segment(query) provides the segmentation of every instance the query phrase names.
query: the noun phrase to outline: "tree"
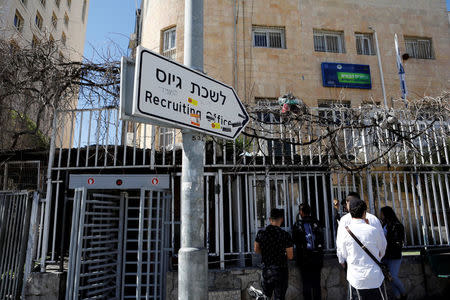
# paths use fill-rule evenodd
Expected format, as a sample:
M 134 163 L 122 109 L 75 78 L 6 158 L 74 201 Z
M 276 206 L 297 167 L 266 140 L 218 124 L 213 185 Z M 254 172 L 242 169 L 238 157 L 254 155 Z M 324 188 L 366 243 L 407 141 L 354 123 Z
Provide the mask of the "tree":
M 279 99 L 280 106 L 266 105 L 258 107 L 248 107 L 253 122 L 247 127 L 244 135 L 248 137 L 248 143 L 256 146 L 251 155 L 255 160 L 259 156 L 274 156 L 273 149 L 275 143 L 282 145 L 278 149 L 283 157 L 287 151 L 298 153 L 303 151 L 304 155 L 309 162 L 316 161 L 315 165 L 330 168 L 337 168 L 349 171 L 358 171 L 381 163 L 388 166 L 393 165 L 403 165 L 414 162 L 432 162 L 434 156 L 448 159 L 448 145 L 450 108 L 449 104 L 450 92 L 443 92 L 439 97 L 424 97 L 419 99 L 411 100 L 406 104 L 403 100 L 397 102 L 397 107 L 403 106 L 403 109 L 388 109 L 372 104 L 359 107 L 347 107 L 339 104 L 320 110 L 314 110 L 309 108 L 300 100 L 290 94 L 284 96 Z M 303 159 L 297 159 L 291 154 L 297 164 L 303 164 Z M 442 161 L 435 158 L 434 162 Z
M 80 62 L 70 61 L 62 56 L 58 43 L 49 39 L 43 39 L 37 43 L 24 47 L 20 47 L 13 41 L 0 40 L 0 103 L 0 151 L 14 150 L 28 148 L 44 148 L 48 146 L 51 129 L 51 121 L 55 110 L 72 108 L 76 108 L 79 98 L 91 102 L 95 101 L 96 105 L 102 105 L 117 104 L 119 92 L 119 62 L 105 59 L 102 63 L 94 63 L 86 61 Z

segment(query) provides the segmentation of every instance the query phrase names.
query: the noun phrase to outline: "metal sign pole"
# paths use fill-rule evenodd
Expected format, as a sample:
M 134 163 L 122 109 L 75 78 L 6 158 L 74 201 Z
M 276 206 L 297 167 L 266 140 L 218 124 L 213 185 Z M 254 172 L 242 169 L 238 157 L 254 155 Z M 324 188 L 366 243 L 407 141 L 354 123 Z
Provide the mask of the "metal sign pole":
M 191 299 L 204 300 L 208 299 L 208 276 L 207 253 L 204 242 L 204 168 L 203 157 L 205 148 L 204 135 L 185 130 L 182 134 L 183 142 L 182 175 L 181 222 L 181 247 L 179 251 L 178 282 L 178 299 L 187 300 Z M 184 64 L 203 73 L 203 0 L 185 0 L 184 57 Z

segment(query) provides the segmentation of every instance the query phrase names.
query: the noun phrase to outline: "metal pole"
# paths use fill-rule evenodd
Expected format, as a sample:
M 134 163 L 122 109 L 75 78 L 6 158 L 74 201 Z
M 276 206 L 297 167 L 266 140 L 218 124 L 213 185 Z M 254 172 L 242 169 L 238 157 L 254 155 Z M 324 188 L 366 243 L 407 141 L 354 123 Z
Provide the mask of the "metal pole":
M 205 149 L 204 136 L 190 131 L 183 131 L 182 186 L 181 211 L 181 247 L 179 251 L 178 284 L 178 300 L 206 300 L 208 296 L 208 281 L 207 250 L 205 249 L 204 228 L 205 221 L 204 216 L 204 167 L 203 156 Z M 185 0 L 184 65 L 203 72 L 203 0 Z
M 47 181 L 45 206 L 45 214 L 42 246 L 41 261 L 41 272 L 46 272 L 46 259 L 48 247 L 50 215 L 51 204 L 52 194 L 52 171 L 55 153 L 55 148 L 57 130 L 56 130 L 58 114 L 58 111 L 55 111 L 52 126 L 52 134 L 50 148 L 49 158 L 47 172 Z
M 379 69 L 381 81 L 383 96 L 385 108 L 388 108 L 387 99 L 386 95 L 384 79 L 384 75 L 382 67 L 381 57 L 379 49 L 379 45 L 378 41 L 377 34 L 376 30 L 371 27 L 368 28 L 372 30 L 373 30 L 374 34 L 376 47 L 378 62 Z

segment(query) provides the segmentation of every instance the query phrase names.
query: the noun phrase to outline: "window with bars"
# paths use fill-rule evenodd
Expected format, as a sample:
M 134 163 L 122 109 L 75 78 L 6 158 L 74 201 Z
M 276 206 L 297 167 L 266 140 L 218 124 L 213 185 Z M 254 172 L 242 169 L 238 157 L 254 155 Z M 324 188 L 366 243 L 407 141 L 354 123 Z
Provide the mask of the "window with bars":
M 16 10 L 14 18 L 14 27 L 20 32 L 24 31 L 23 30 L 24 20 L 20 13 Z
M 86 11 L 87 5 L 87 1 L 85 0 L 83 1 L 82 12 L 82 20 L 84 24 L 85 21 Z
M 318 99 L 318 110 L 319 108 L 318 115 L 322 118 L 330 119 L 330 123 L 340 124 L 342 119 L 348 119 L 347 113 L 344 108 L 351 108 L 351 102 L 347 100 L 343 100 L 323 99 Z M 338 108 L 342 107 L 343 109 L 342 111 Z
M 375 55 L 375 52 L 373 44 L 373 34 L 368 33 L 356 33 L 355 36 L 356 40 L 356 44 L 357 54 L 360 55 Z
M 168 147 L 172 145 L 173 145 L 174 130 L 172 128 L 168 128 L 160 127 L 160 147 Z
M 344 53 L 345 53 L 344 36 L 344 31 L 334 31 L 314 30 L 314 47 L 315 51 L 320 52 Z
M 41 31 L 42 29 L 43 23 L 43 19 L 40 13 L 37 10 L 35 18 L 35 23 L 36 27 L 40 29 Z
M 39 43 L 39 41 L 36 37 L 34 34 L 32 38 L 32 44 L 31 42 L 32 48 L 36 48 Z
M 176 26 L 171 28 L 163 31 L 162 34 L 162 55 L 173 60 L 175 60 L 176 56 Z
M 253 45 L 254 47 L 271 48 L 279 48 L 283 49 L 286 48 L 285 41 L 285 29 L 282 27 L 274 27 L 252 26 Z
M 66 34 L 63 32 L 62 31 L 61 41 L 63 45 L 66 45 L 66 41 L 67 37 L 66 39 Z
M 67 13 L 65 13 L 64 18 L 64 22 L 66 27 L 68 27 L 69 23 L 69 15 L 68 17 Z
M 51 21 L 53 27 L 56 29 L 57 27 L 58 20 L 56 15 L 53 11 Z
M 422 59 L 432 59 L 434 58 L 432 48 L 432 40 L 429 38 L 421 38 L 405 37 L 405 41 L 406 51 L 409 55 L 411 58 Z
M 257 112 L 257 118 L 261 123 L 262 135 L 269 135 L 273 138 L 280 137 L 280 127 L 279 127 L 282 122 L 279 112 L 281 108 L 278 102 L 278 98 L 266 97 L 255 97 L 256 108 Z M 271 155 L 279 156 L 290 156 L 291 152 L 291 144 L 275 139 L 275 140 L 266 142 L 262 141 L 260 145 L 265 155 L 273 156 Z

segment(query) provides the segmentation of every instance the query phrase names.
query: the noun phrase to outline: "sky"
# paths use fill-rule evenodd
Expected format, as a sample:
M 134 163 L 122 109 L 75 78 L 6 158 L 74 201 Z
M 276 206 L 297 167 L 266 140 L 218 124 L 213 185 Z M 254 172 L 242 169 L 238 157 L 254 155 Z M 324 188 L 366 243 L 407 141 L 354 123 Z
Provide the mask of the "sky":
M 140 6 L 140 0 L 90 0 L 90 5 L 88 15 L 88 20 L 84 56 L 90 60 L 96 61 L 98 57 L 96 51 L 103 53 L 111 44 L 111 40 L 118 45 L 112 53 L 119 58 L 123 55 L 127 54 L 128 43 L 130 34 L 134 32 L 135 18 L 135 14 L 136 8 Z M 121 49 L 119 52 L 117 48 Z

